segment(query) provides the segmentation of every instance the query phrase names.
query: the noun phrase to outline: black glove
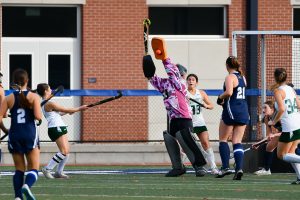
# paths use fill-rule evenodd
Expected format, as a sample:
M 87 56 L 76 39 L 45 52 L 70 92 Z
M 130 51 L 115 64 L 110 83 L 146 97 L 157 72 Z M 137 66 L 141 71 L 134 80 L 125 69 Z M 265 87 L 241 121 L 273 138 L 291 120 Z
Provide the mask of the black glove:
M 218 95 L 217 103 L 218 105 L 222 105 L 224 101 L 224 99 L 221 99 Z

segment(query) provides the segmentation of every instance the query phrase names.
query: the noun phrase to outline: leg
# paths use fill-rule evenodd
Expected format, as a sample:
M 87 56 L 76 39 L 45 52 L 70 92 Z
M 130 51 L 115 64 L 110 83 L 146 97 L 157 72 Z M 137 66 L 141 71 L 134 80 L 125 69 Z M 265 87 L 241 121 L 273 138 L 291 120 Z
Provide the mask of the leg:
M 243 162 L 244 152 L 243 147 L 241 143 L 244 134 L 245 128 L 246 130 L 246 125 L 236 125 L 234 127 L 232 139 L 234 155 L 235 162 L 236 164 L 234 180 L 241 180 L 242 175 L 243 177 L 243 172 L 242 170 L 243 166 Z
M 291 164 L 295 171 L 297 175 L 297 180 L 291 183 L 294 184 L 300 184 L 300 156 L 296 155 L 295 153 L 295 149 L 296 149 L 299 142 L 299 140 L 297 140 L 292 142 L 287 143 L 279 142 L 278 144 L 278 148 L 277 153 L 279 158 Z
M 184 129 L 180 131 L 179 131 L 176 133 L 176 137 L 181 146 L 192 164 L 195 170 L 196 174 L 196 176 L 203 176 L 205 175 L 205 171 L 203 167 L 206 163 L 206 161 L 203 156 L 199 145 L 197 141 L 196 141 L 192 132 L 188 129 Z
M 230 126 L 226 125 L 221 119 L 219 127 L 219 143 L 220 141 L 219 147 L 219 151 L 222 163 L 222 169 L 228 169 L 229 167 L 230 149 L 227 141 L 230 136 L 232 135 L 233 130 L 233 126 Z
M 267 143 L 266 148 L 264 159 L 264 165 L 265 173 L 260 175 L 270 175 L 271 173 L 270 169 L 272 162 L 273 156 L 273 152 L 275 148 L 276 148 L 278 144 L 279 136 L 272 138 L 272 140 Z
M 180 176 L 186 172 L 185 168 L 182 163 L 180 152 L 180 148 L 176 139 L 172 136 L 166 131 L 164 131 L 163 135 L 166 148 L 170 158 L 172 165 L 172 170 L 168 172 L 165 176 L 168 177 Z
M 210 145 L 209 140 L 209 138 L 208 131 L 203 131 L 205 132 L 199 133 L 197 135 L 200 141 L 204 151 L 203 154 L 207 161 L 209 166 L 212 171 L 212 174 L 217 174 L 218 172 L 218 171 L 217 167 L 215 163 L 215 159 L 213 150 Z
M 51 173 L 51 172 L 57 165 L 61 165 L 58 168 L 56 175 L 57 177 L 61 175 L 64 176 L 62 172 L 64 168 L 66 162 L 69 156 L 69 146 L 68 139 L 66 134 L 65 134 L 61 136 L 55 141 L 60 151 L 61 152 L 56 153 L 49 162 L 47 166 L 41 169 L 45 177 L 51 179 L 53 179 L 54 178 Z M 62 165 L 59 164 L 62 163 Z M 66 178 L 68 177 L 63 177 Z
M 59 149 L 63 156 L 60 158 L 64 158 L 59 162 L 57 169 L 57 171 L 54 175 L 54 177 L 59 178 L 69 178 L 68 176 L 63 173 L 64 168 L 68 160 L 69 156 L 70 149 L 69 145 L 68 138 L 67 134 L 64 134 L 56 140 L 57 145 Z
M 25 183 L 22 187 L 22 192 L 26 197 L 26 199 L 31 200 L 35 200 L 35 198 L 30 189 L 38 179 L 38 172 L 40 160 L 40 152 L 39 148 L 34 148 L 33 150 L 26 154 L 26 158 L 28 163 L 28 169 L 27 174 L 25 179 Z
M 25 184 L 26 184 L 31 188 L 33 184 L 37 181 L 38 177 L 38 173 L 40 160 L 40 150 L 37 148 L 35 148 L 27 154 L 26 155 L 27 160 L 28 164 L 28 169 L 26 170 L 30 170 L 27 173 L 26 179 L 25 180 Z
M 19 153 L 13 153 L 12 155 L 16 171 L 13 177 L 13 183 L 15 195 L 15 198 L 18 198 L 23 199 L 21 189 L 24 183 L 24 178 L 25 166 L 25 162 L 24 155 Z

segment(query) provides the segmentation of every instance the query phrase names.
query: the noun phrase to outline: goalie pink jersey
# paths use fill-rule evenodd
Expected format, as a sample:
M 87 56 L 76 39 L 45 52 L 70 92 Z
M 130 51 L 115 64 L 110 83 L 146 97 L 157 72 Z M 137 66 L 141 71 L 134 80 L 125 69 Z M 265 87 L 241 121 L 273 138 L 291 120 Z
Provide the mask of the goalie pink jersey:
M 163 61 L 164 66 L 167 73 L 169 77 L 167 78 L 161 78 L 155 75 L 150 79 L 150 83 L 163 95 L 164 99 L 164 104 L 169 116 L 171 119 L 176 118 L 186 118 L 191 119 L 192 117 L 191 111 L 188 100 L 186 84 L 184 79 L 182 79 L 178 69 L 176 65 L 171 63 L 170 57 Z

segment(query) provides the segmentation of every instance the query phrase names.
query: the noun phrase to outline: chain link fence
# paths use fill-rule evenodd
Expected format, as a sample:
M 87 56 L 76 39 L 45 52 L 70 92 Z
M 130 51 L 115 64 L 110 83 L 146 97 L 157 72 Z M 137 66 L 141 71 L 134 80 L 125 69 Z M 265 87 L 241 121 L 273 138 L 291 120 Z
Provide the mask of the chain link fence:
M 136 112 L 147 120 L 146 125 L 146 137 L 145 142 L 152 142 L 163 141 L 163 131 L 167 129 L 168 118 L 167 117 L 167 113 L 163 104 L 163 97 L 158 92 L 149 90 L 141 91 L 133 90 L 129 91 L 123 90 L 123 93 L 128 94 L 121 98 L 128 99 L 131 101 L 138 103 L 137 99 L 146 98 L 148 103 L 148 107 L 145 112 L 141 114 L 139 110 L 132 111 L 132 116 L 125 116 L 120 119 L 116 120 L 116 117 L 112 114 L 110 114 L 111 109 L 113 109 L 118 102 L 110 102 L 105 105 L 100 105 L 83 112 L 93 112 L 93 118 L 97 118 L 97 115 L 102 116 L 106 114 L 101 123 L 90 125 L 96 130 L 98 135 L 106 131 L 102 124 L 108 124 L 112 123 L 116 126 L 125 126 L 129 130 L 129 134 L 140 134 L 136 127 L 138 124 L 134 123 L 134 120 L 128 123 L 123 123 L 134 117 Z M 93 142 L 96 140 L 90 139 L 82 139 L 82 136 L 86 130 L 82 127 L 83 117 L 81 112 L 70 115 L 69 114 L 62 116 L 63 120 L 68 126 L 68 137 L 70 141 L 79 142 Z M 206 121 L 210 136 L 210 140 L 218 140 L 218 130 L 219 122 L 222 110 L 222 107 L 215 104 L 214 110 L 209 110 L 203 109 L 203 113 Z M 65 107 L 76 107 L 81 105 L 82 99 L 79 94 L 74 94 L 77 96 L 69 96 L 65 93 L 59 97 L 55 97 L 51 100 Z M 37 127 L 41 143 L 42 142 L 50 142 L 47 130 L 47 121 L 43 116 L 43 121 L 41 125 Z M 216 102 L 217 96 L 216 94 L 221 91 L 209 91 L 208 89 L 207 94 L 213 93 L 209 97 L 212 102 Z M 106 141 L 113 142 L 128 142 L 128 140 L 115 140 L 115 134 L 111 133 L 112 137 Z M 104 99 L 108 96 L 92 96 L 90 102 L 94 102 L 97 99 Z M 10 118 L 5 118 L 4 123 L 6 127 L 10 127 Z M 81 90 L 82 93 L 85 93 L 85 90 Z M 121 110 L 119 115 L 123 114 Z M 6 139 L 2 141 L 7 141 L 7 137 Z

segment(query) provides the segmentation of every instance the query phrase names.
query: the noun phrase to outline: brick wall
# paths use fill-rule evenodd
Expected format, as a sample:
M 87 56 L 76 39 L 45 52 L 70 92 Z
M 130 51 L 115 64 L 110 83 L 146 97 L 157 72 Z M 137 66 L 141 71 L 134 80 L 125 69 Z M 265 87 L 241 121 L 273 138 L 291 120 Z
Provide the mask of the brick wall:
M 83 15 L 82 20 L 82 55 L 82 83 L 83 89 L 147 89 L 147 82 L 143 76 L 141 63 L 143 54 L 143 29 L 142 20 L 149 15 L 145 0 L 88 0 L 86 5 L 83 6 L 82 11 Z M 93 108 L 83 114 L 82 120 L 82 140 L 143 140 L 147 139 L 148 129 L 148 103 L 146 97 L 122 97 L 121 99 Z M 87 104 L 96 101 L 102 98 L 85 97 L 82 103 Z M 97 83 L 88 83 L 88 77 L 97 77 Z

